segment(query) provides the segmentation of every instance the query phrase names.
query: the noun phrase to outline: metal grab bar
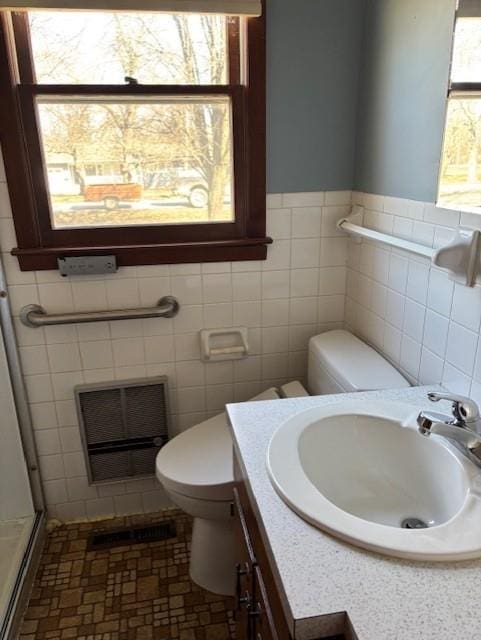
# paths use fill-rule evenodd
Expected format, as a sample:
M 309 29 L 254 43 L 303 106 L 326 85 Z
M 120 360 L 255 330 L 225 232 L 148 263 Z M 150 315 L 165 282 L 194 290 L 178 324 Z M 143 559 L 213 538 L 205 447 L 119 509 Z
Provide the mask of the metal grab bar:
M 172 318 L 178 314 L 180 306 L 176 298 L 170 296 L 166 296 L 160 299 L 156 307 L 105 311 L 98 311 L 56 314 L 47 314 L 44 308 L 36 304 L 28 305 L 22 308 L 20 312 L 20 319 L 23 324 L 28 327 L 35 328 L 52 325 L 59 325 L 79 323 L 88 323 L 104 321 L 127 320 L 149 318 Z
M 432 259 L 437 250 L 424 245 L 400 238 L 352 223 L 349 219 L 344 218 L 338 221 L 337 226 L 340 229 L 350 234 L 367 238 L 392 246 Z

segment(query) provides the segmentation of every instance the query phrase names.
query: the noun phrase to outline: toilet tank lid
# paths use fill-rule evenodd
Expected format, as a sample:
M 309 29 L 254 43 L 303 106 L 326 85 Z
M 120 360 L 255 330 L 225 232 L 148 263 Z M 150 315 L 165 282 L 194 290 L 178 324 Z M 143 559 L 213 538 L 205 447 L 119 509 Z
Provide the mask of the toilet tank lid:
M 311 338 L 309 345 L 309 351 L 319 365 L 325 369 L 338 383 L 345 391 L 357 391 L 409 387 L 408 381 L 389 363 L 371 347 L 346 330 L 333 330 Z

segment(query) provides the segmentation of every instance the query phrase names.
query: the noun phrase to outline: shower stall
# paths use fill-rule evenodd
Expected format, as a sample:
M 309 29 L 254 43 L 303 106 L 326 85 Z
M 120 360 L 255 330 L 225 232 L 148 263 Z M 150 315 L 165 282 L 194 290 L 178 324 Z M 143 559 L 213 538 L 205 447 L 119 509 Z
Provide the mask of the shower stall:
M 0 264 L 0 547 L 0 640 L 13 640 L 28 596 L 40 555 L 44 529 L 44 506 L 29 411 L 18 354 L 2 265 Z

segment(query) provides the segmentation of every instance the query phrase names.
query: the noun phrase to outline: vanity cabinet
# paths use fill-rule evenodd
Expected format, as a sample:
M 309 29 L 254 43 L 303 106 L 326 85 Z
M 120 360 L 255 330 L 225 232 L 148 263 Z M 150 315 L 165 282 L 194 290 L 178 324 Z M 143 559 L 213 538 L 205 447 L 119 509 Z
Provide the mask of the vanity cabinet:
M 280 597 L 255 515 L 252 509 L 243 479 L 237 461 L 235 467 L 235 481 L 233 509 L 235 520 L 237 551 L 235 610 L 236 620 L 236 640 L 292 640 L 282 606 Z M 328 640 L 344 640 L 341 635 Z
M 286 622 L 278 615 L 275 620 L 270 600 L 277 598 L 277 594 L 267 593 L 262 570 L 257 559 L 257 549 L 255 552 L 251 540 L 251 535 L 247 524 L 246 517 L 241 501 L 239 490 L 235 488 L 234 493 L 234 503 L 238 561 L 236 568 L 236 640 L 290 640 Z

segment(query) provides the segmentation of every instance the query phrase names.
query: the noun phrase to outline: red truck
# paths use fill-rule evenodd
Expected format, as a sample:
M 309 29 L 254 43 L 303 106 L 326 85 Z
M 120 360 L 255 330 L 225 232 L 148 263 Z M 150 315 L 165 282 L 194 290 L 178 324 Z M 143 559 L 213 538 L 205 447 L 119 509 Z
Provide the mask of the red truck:
M 132 183 L 104 184 L 94 184 L 86 185 L 84 191 L 84 200 L 90 202 L 98 202 L 102 201 L 106 209 L 111 210 L 116 209 L 121 201 L 139 201 L 142 197 L 142 185 L 138 183 Z

